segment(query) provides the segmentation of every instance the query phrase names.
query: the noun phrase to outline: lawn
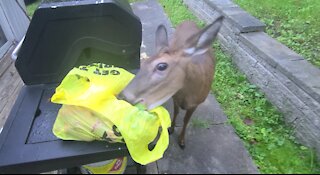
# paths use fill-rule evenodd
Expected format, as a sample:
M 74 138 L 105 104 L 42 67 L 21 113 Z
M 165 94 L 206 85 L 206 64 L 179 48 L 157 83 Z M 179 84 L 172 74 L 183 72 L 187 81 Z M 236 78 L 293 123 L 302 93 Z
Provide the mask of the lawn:
M 298 144 L 295 141 L 290 128 L 286 127 L 283 121 L 283 117 L 276 109 L 273 105 L 269 103 L 264 94 L 260 92 L 258 88 L 254 85 L 249 83 L 245 75 L 238 71 L 232 62 L 231 58 L 221 50 L 219 43 L 215 42 L 214 46 L 217 62 L 215 79 L 212 85 L 212 91 L 221 105 L 229 120 L 242 140 L 252 156 L 261 173 L 320 173 L 320 167 L 316 160 L 314 152 L 306 147 Z M 200 22 L 187 8 L 180 0 L 173 1 L 169 0 L 159 0 L 164 8 L 174 26 L 185 20 L 194 20 L 200 27 L 205 24 Z
M 27 14 L 31 19 L 33 15 L 35 10 L 36 10 L 39 5 L 41 1 L 42 0 L 37 0 L 37 1 L 31 4 L 26 6 L 27 12 Z
M 320 20 L 319 16 L 320 6 L 320 0 L 234 0 L 239 6 L 247 11 L 251 14 L 259 19 L 267 25 L 266 32 L 271 36 L 301 55 L 310 62 L 318 67 L 320 67 Z

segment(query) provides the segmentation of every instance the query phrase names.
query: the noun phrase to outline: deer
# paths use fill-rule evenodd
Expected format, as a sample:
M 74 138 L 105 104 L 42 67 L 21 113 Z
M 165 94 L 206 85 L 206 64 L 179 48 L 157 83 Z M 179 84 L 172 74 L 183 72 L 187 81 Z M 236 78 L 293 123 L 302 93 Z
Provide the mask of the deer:
M 155 33 L 155 42 L 156 54 L 141 63 L 140 69 L 136 75 L 122 91 L 118 94 L 118 98 L 126 101 L 134 105 L 139 103 L 145 105 L 148 111 L 163 104 L 172 97 L 174 105 L 174 114 L 171 126 L 168 130 L 169 134 L 173 134 L 176 123 L 176 119 L 179 113 L 180 108 L 186 111 L 183 127 L 179 136 L 178 143 L 182 150 L 185 148 L 185 133 L 189 120 L 199 104 L 205 101 L 210 91 L 214 76 L 216 62 L 211 45 L 216 38 L 223 21 L 223 16 L 219 16 L 212 23 L 201 30 L 197 27 L 196 23 L 191 21 L 186 21 L 177 26 L 170 44 L 168 41 L 167 29 L 163 24 L 159 25 Z

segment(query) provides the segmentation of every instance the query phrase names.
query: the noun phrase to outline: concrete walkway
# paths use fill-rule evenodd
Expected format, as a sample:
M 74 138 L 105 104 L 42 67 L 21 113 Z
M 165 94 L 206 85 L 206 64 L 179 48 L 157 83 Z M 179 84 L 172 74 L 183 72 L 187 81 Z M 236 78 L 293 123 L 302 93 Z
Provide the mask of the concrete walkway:
M 213 95 L 211 93 L 204 103 L 199 106 L 193 115 L 187 129 L 186 138 L 186 147 L 183 151 L 178 145 L 178 137 L 183 123 L 184 111 L 181 111 L 178 117 L 178 123 L 174 134 L 170 136 L 170 144 L 162 159 L 147 165 L 147 173 L 161 174 L 166 173 L 239 173 L 243 174 L 252 173 L 259 173 L 251 158 L 244 146 L 241 140 L 236 134 L 233 127 L 226 123 L 227 119 Z M 143 42 L 141 52 L 143 57 L 152 55 L 155 51 L 154 47 L 155 33 L 156 29 L 159 24 L 163 24 L 167 26 L 170 39 L 174 29 L 160 5 L 154 0 L 150 0 L 143 2 L 137 2 L 131 5 L 134 12 L 141 20 L 143 27 Z M 173 116 L 173 108 L 172 99 L 165 106 Z

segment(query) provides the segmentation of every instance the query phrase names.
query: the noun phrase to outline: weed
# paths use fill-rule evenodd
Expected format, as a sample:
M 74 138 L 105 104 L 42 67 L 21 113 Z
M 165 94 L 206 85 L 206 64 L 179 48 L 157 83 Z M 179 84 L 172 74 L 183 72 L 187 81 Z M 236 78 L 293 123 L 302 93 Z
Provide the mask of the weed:
M 192 127 L 193 126 L 196 128 L 202 128 L 206 129 L 210 128 L 210 126 L 209 121 L 202 119 L 197 118 L 199 117 L 194 116 L 191 120 Z

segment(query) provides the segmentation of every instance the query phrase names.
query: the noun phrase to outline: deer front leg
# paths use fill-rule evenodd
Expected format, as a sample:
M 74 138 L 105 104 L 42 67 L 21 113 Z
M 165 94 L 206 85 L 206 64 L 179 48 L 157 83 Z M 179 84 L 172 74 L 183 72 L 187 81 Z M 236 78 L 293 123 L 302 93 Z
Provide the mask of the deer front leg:
M 181 132 L 179 138 L 179 145 L 181 149 L 184 149 L 185 147 L 185 131 L 188 123 L 193 113 L 197 107 L 197 106 L 189 109 L 188 109 L 185 115 L 184 120 L 184 124 Z
M 168 130 L 170 135 L 175 132 L 174 131 L 174 130 L 176 122 L 177 115 L 179 114 L 179 107 L 175 101 L 174 104 L 174 115 L 171 126 Z

